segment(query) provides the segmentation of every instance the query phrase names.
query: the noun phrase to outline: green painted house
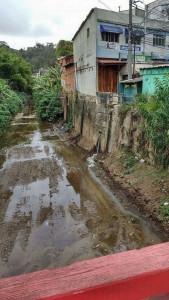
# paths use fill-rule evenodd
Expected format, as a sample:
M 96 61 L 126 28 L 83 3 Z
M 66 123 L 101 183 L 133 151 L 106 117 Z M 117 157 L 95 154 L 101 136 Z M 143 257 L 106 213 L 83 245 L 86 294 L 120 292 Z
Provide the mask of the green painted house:
M 145 67 L 141 69 L 140 70 L 140 74 L 142 77 L 142 93 L 144 93 L 153 94 L 155 90 L 155 78 L 162 79 L 165 74 L 169 74 L 169 65 L 165 65 L 167 64 L 163 65 L 159 65 L 155 66 Z

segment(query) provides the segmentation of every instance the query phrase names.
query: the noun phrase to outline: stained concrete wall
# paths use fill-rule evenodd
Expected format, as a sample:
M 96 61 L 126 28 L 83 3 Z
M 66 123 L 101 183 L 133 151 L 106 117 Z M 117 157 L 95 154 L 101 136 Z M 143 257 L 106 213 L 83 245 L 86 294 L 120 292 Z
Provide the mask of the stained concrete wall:
M 94 11 L 89 17 L 83 27 L 78 34 L 74 39 L 73 44 L 74 60 L 75 64 L 76 84 L 76 89 L 78 92 L 93 96 L 96 95 L 96 37 L 96 12 Z
M 86 145 L 88 142 L 91 146 L 91 148 L 92 148 L 97 145 L 97 142 L 100 135 L 99 131 L 101 131 L 101 151 L 106 151 L 107 138 L 107 134 L 108 114 L 109 110 L 106 103 L 100 101 L 100 103 L 96 105 L 96 99 L 95 97 L 87 96 L 79 93 L 76 101 L 75 104 L 75 129 L 80 133 L 82 137 L 86 139 Z M 87 148 L 87 144 L 86 147 L 84 148 Z
M 133 104 L 131 105 L 124 104 L 127 108 L 126 113 L 121 113 L 121 104 L 115 104 L 108 102 L 104 102 L 96 103 L 95 97 L 87 96 L 82 94 L 78 94 L 75 104 L 75 128 L 77 132 L 81 133 L 81 146 L 87 150 L 91 150 L 97 147 L 98 139 L 100 139 L 100 152 L 116 153 L 122 147 L 128 147 L 136 153 L 140 158 L 146 156 L 149 163 L 154 164 L 153 157 L 153 151 L 152 147 L 151 142 L 146 140 L 140 130 L 138 125 L 142 123 L 143 121 L 138 113 L 135 109 Z

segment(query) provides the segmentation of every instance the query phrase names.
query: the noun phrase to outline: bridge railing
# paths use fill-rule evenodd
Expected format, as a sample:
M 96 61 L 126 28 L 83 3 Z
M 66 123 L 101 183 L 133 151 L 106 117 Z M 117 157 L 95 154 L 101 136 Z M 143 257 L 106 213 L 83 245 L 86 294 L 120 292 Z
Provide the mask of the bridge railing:
M 0 300 L 31 300 L 38 299 L 53 300 L 55 299 L 64 300 L 129 300 L 150 299 L 152 297 L 169 293 L 169 243 L 162 243 L 137 250 L 133 250 L 105 256 L 75 263 L 68 266 L 50 270 L 45 270 L 12 277 L 0 280 Z M 164 299 L 169 299 L 169 295 L 164 297 Z

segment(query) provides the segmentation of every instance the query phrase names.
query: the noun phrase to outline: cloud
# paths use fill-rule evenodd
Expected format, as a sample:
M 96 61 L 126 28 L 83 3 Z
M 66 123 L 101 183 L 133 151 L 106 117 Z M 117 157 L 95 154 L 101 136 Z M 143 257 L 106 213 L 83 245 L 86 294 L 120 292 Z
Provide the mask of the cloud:
M 33 10 L 33 6 L 31 2 L 32 1 L 23 0 L 25 1 L 19 0 L 0 0 L 0 34 L 4 35 L 13 36 L 21 36 L 21 37 L 25 36 L 29 37 L 50 36 L 54 33 L 52 31 L 45 20 L 44 18 L 43 23 L 38 24 L 39 20 L 36 17 L 36 11 Z
M 30 32 L 31 34 L 31 36 L 39 37 L 44 36 L 52 36 L 54 34 L 52 30 L 51 31 L 50 27 L 46 26 L 43 24 L 39 24 L 37 25 L 36 25 L 34 29 Z
M 60 39 L 71 40 L 77 30 L 91 9 L 94 7 L 106 8 L 97 0 L 87 0 L 83 1 L 75 0 L 7 0 L 0 0 L 0 41 L 6 41 L 11 46 L 18 49 L 22 47 L 27 47 L 37 42 L 44 43 L 49 42 L 58 43 Z M 111 9 L 118 10 L 119 0 L 104 0 L 103 2 L 111 8 Z M 120 0 L 121 9 L 126 9 L 128 6 L 128 0 Z M 144 0 L 147 2 L 153 0 Z
M 12 35 L 17 35 L 15 36 L 21 35 L 21 36 L 26 34 L 29 32 L 31 25 L 31 12 L 29 9 L 29 7 L 26 2 L 24 4 L 21 0 L 16 1 L 8 0 L 0 0 L 0 32 L 1 34 Z

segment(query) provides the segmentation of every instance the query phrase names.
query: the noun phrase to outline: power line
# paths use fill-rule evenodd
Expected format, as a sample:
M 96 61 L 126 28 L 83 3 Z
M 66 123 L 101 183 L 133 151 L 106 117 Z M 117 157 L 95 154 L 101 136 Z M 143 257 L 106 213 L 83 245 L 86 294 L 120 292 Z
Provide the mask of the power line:
M 144 23 L 144 22 L 147 18 L 148 15 L 156 8 L 160 6 L 166 6 L 166 4 L 162 4 L 158 5 L 152 8 L 148 13 L 143 19 L 139 25 L 138 23 L 139 26 Z
M 98 2 L 99 2 L 103 5 L 110 11 L 114 13 L 122 20 L 124 21 L 122 22 L 125 22 L 127 24 L 126 22 L 128 22 L 120 15 L 121 14 L 114 11 L 101 0 L 98 0 Z
M 111 11 L 116 14 L 119 18 L 124 21 L 127 27 L 128 24 L 128 34 L 129 32 L 128 39 L 128 59 L 127 57 L 128 65 L 128 79 L 131 79 L 132 77 L 132 44 L 133 26 L 137 28 L 142 28 L 141 26 L 145 21 L 150 13 L 160 5 L 158 5 L 156 6 L 151 9 L 150 10 L 145 16 L 139 24 L 138 23 L 134 23 L 133 25 L 132 18 L 132 11 L 133 1 L 136 6 L 136 3 L 141 2 L 140 0 L 129 0 L 129 23 L 127 24 L 125 19 L 121 16 L 121 14 L 114 11 L 106 4 L 101 0 L 98 0 L 101 4 L 105 6 L 109 11 Z M 149 34 L 153 34 L 153 32 L 155 33 L 160 30 L 166 32 L 168 32 L 165 30 L 169 28 L 164 25 L 166 27 L 164 28 L 162 27 L 158 27 L 152 30 L 150 27 L 150 29 L 152 32 L 146 32 L 144 35 L 144 41 L 140 41 L 143 45 L 143 47 L 148 46 L 153 46 L 159 49 L 164 49 L 165 51 L 169 51 L 169 49 L 166 49 L 167 45 L 163 46 L 153 45 L 153 38 L 152 40 L 148 39 L 145 39 L 145 36 Z M 162 4 L 159 6 L 166 6 L 166 4 Z M 158 14 L 160 13 L 159 10 L 155 10 L 159 13 Z M 144 51 L 145 53 L 145 49 L 144 47 Z

